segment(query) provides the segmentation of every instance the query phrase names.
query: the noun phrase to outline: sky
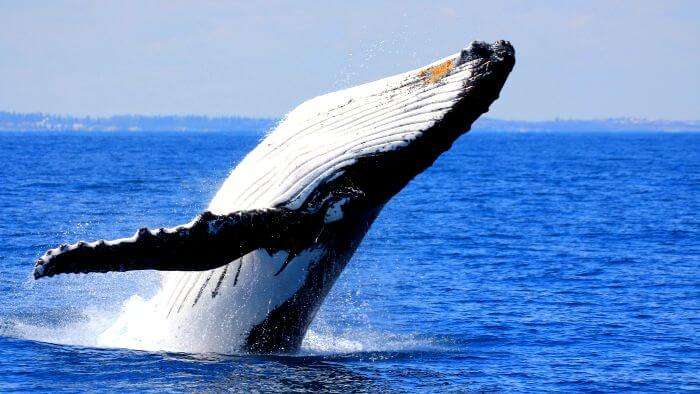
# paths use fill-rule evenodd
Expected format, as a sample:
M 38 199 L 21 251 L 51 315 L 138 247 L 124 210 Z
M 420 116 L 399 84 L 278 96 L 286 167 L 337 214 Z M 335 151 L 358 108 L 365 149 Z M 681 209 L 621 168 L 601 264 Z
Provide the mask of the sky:
M 700 120 L 700 1 L 391 1 L 313 1 L 267 2 L 199 1 L 0 1 L 0 110 L 98 116 L 117 114 L 195 114 L 206 115 L 281 116 L 305 100 L 324 93 L 416 68 L 457 51 L 473 40 L 509 39 L 516 49 L 516 66 L 498 101 L 492 105 L 489 117 L 514 120 L 591 119 L 614 117 L 689 120 Z

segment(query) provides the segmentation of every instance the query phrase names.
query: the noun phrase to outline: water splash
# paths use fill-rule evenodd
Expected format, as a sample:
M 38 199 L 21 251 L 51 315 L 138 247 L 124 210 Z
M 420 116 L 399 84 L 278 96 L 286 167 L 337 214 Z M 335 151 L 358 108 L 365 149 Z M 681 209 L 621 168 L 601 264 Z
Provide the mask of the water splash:
M 398 334 L 361 328 L 357 328 L 340 333 L 309 330 L 302 344 L 300 355 L 329 355 L 363 353 L 386 352 L 438 351 L 445 350 L 431 339 L 421 338 L 414 334 Z
M 136 294 L 124 301 L 120 309 L 112 310 L 106 308 L 90 307 L 81 314 L 59 322 L 53 321 L 37 321 L 32 318 L 11 318 L 0 325 L 0 335 L 62 345 L 101 348 L 114 348 L 138 350 L 153 352 L 172 352 L 197 353 L 196 344 L 175 340 L 177 336 L 167 320 L 153 312 L 153 299 L 147 300 Z M 325 319 L 315 323 L 304 339 L 299 356 L 334 355 L 381 352 L 439 351 L 444 350 L 435 341 L 412 334 L 399 334 L 374 330 L 370 327 L 339 327 L 332 322 Z

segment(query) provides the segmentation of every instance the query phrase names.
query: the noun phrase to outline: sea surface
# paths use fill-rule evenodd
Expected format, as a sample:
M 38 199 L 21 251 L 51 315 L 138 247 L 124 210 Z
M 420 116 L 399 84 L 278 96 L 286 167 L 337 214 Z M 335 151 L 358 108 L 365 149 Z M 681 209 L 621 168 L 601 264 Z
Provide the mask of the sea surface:
M 473 133 L 466 135 L 430 169 L 421 175 L 387 205 L 326 301 L 311 328 L 298 355 L 188 354 L 95 347 L 96 337 L 116 319 L 125 301 L 137 296 L 148 298 L 160 283 L 157 272 L 69 275 L 35 281 L 30 276 L 33 263 L 46 249 L 61 243 L 131 235 L 140 226 L 180 225 L 204 209 L 233 166 L 258 143 L 258 138 L 226 133 L 0 133 L 0 392 L 33 390 L 48 391 L 310 391 L 321 392 L 432 391 L 700 391 L 700 134 L 668 133 Z

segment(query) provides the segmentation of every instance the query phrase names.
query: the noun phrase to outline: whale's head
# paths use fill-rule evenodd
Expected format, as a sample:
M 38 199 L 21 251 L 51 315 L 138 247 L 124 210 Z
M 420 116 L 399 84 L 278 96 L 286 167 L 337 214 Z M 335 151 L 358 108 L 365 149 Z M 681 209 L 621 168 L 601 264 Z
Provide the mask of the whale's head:
M 379 207 L 416 175 L 425 169 L 462 134 L 468 131 L 471 125 L 497 98 L 515 62 L 514 49 L 508 41 L 489 43 L 474 41 L 457 53 L 415 70 L 314 98 L 303 103 L 289 113 L 277 127 L 236 167 L 208 208 L 216 214 L 226 214 L 240 209 L 283 207 L 294 209 L 317 206 L 342 190 L 354 190 Z

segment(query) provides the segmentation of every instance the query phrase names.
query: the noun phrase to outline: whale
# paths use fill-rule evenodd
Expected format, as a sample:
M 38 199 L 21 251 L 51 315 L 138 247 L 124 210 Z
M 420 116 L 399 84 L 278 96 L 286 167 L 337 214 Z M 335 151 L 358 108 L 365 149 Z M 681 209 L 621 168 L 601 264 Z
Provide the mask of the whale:
M 142 342 L 161 340 L 164 347 L 196 352 L 296 353 L 320 306 L 384 206 L 419 173 L 430 167 L 485 112 L 498 97 L 516 61 L 512 44 L 502 40 L 492 43 L 475 41 L 453 54 L 411 71 L 309 99 L 287 114 L 231 172 L 204 212 L 185 224 L 154 229 L 140 228 L 132 237 L 65 244 L 47 251 L 35 262 L 33 273 L 35 279 L 59 275 L 151 270 L 161 271 L 160 288 L 152 298 L 143 301 L 141 315 L 124 314 L 110 330 L 119 337 L 131 336 Z

